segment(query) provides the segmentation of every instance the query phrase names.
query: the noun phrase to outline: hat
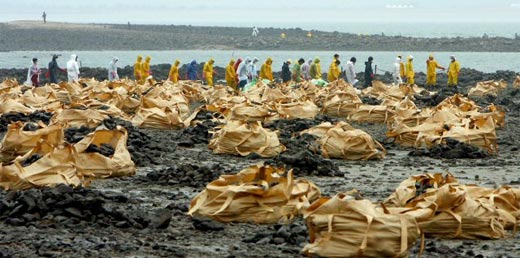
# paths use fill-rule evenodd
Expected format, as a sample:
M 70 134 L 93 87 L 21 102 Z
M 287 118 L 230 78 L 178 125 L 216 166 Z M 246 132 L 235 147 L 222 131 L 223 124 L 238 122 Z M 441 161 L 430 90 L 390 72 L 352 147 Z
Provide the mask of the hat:
M 285 62 L 289 63 L 292 63 L 291 59 L 289 59 Z

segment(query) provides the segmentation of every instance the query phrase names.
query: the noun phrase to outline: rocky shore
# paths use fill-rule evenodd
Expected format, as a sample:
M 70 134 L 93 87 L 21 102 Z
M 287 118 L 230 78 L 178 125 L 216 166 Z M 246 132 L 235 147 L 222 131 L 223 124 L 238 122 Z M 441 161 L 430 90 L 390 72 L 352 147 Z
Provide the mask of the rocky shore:
M 301 50 L 362 51 L 428 51 L 483 52 L 520 52 L 520 39 L 499 37 L 449 38 L 417 38 L 398 36 L 372 35 L 363 35 L 335 32 L 311 31 L 312 37 L 308 37 L 308 32 L 298 28 L 287 29 L 273 28 L 260 28 L 260 35 L 256 38 L 251 38 L 251 28 L 189 26 L 173 25 L 148 25 L 90 24 L 53 23 L 44 24 L 38 21 L 19 21 L 7 23 L 0 23 L 0 51 L 31 51 L 98 50 L 169 50 L 230 49 L 253 50 Z M 285 33 L 286 37 L 282 38 L 281 33 Z

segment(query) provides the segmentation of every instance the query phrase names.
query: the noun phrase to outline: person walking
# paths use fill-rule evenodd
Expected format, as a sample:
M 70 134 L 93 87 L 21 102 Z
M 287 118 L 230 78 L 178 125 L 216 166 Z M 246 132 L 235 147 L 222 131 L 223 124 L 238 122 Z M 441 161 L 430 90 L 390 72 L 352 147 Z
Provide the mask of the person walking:
M 340 66 L 341 63 L 339 59 L 335 59 L 335 61 L 330 65 L 327 77 L 328 81 L 331 82 L 335 81 L 339 79 L 341 73 Z
M 311 79 L 310 72 L 310 67 L 313 61 L 314 60 L 310 59 L 305 63 L 303 64 L 301 70 L 302 68 L 302 73 L 304 80 L 309 80 Z
M 204 64 L 203 70 L 203 74 L 206 80 L 208 86 L 212 86 L 214 85 L 213 80 L 214 70 L 213 68 L 214 60 L 212 57 L 209 61 Z
M 394 84 L 399 85 L 403 83 L 401 76 L 401 63 L 402 63 L 400 58 L 398 57 L 397 57 L 394 63 L 393 76 L 393 80 Z
M 310 70 L 310 75 L 311 79 L 322 79 L 322 74 L 321 70 L 320 59 L 317 57 L 316 57 L 311 65 Z
M 48 71 L 50 79 L 50 83 L 58 83 L 57 76 L 57 74 L 58 70 L 64 72 L 67 70 L 60 68 L 57 62 L 57 60 L 59 56 L 55 54 L 54 54 L 51 61 L 48 65 Z
M 346 76 L 347 80 L 353 87 L 358 81 L 356 78 L 355 68 L 355 64 L 357 60 L 355 57 L 352 57 L 348 63 L 347 61 Z
M 371 56 L 367 59 L 369 60 L 365 62 L 365 70 L 364 74 L 365 80 L 364 87 L 370 87 L 372 86 L 372 82 L 375 76 L 374 73 L 372 66 L 373 61 L 373 57 Z
M 228 86 L 234 89 L 236 89 L 237 84 L 236 83 L 236 72 L 234 68 L 235 60 L 233 59 L 231 59 L 229 63 L 226 67 L 226 73 L 225 78 Z
M 47 15 L 45 11 L 44 11 L 42 15 L 43 21 L 45 24 L 46 22 Z
M 38 60 L 37 58 L 33 58 L 32 61 L 32 63 L 28 70 L 27 78 L 25 84 L 31 85 L 35 87 L 39 87 L 39 81 L 40 81 L 39 77 L 41 73 L 41 70 L 38 65 Z
M 175 61 L 171 67 L 169 72 L 169 76 L 168 78 L 171 82 L 176 83 L 179 81 L 179 68 L 180 62 L 179 60 L 175 60 Z
M 198 80 L 199 76 L 198 75 L 198 65 L 196 61 L 197 60 L 192 60 L 190 64 L 188 66 L 187 72 L 187 76 L 188 80 L 189 80 L 193 81 Z
M 407 59 L 406 70 L 407 83 L 410 85 L 414 85 L 415 83 L 415 79 L 414 81 L 415 74 L 413 66 L 413 62 L 414 58 L 411 54 Z
M 138 83 L 142 83 L 143 79 L 142 70 L 142 56 L 140 55 L 138 55 L 135 63 L 134 64 L 134 78 Z
M 236 71 L 239 82 L 237 88 L 240 91 L 242 91 L 244 87 L 248 82 L 248 67 L 251 62 L 251 61 L 250 57 L 246 57 L 243 62 L 242 61 L 238 67 L 237 71 Z
M 458 84 L 458 79 L 460 72 L 461 69 L 460 64 L 456 59 L 453 55 L 450 57 L 451 61 L 448 68 L 448 86 L 455 86 L 455 88 Z
M 282 68 L 282 81 L 285 83 L 291 81 L 292 74 L 291 73 L 290 67 L 291 61 L 289 58 L 287 61 L 283 63 Z
M 264 79 L 271 81 L 273 81 L 274 80 L 272 72 L 272 63 L 273 61 L 271 57 L 268 57 L 265 62 L 266 63 L 262 64 L 260 71 L 260 78 L 261 80 Z
M 305 62 L 306 61 L 302 58 L 300 58 L 297 63 L 293 65 L 292 74 L 292 79 L 297 83 L 302 82 L 304 79 L 302 71 L 302 66 Z
M 109 81 L 112 81 L 119 80 L 118 71 L 118 65 L 117 67 L 118 58 L 116 57 L 115 56 L 109 64 L 108 69 L 108 77 Z
M 70 82 L 74 82 L 79 80 L 80 71 L 79 70 L 79 66 L 76 60 L 76 55 L 72 53 L 71 57 L 72 58 L 68 61 L 66 66 L 67 68 L 68 81 Z
M 403 62 L 402 55 L 399 55 L 398 57 L 400 60 L 400 75 L 401 79 L 403 82 L 406 81 L 406 74 L 405 63 Z
M 144 84 L 145 79 L 146 81 L 148 77 L 152 75 L 152 72 L 150 68 L 151 57 L 149 56 L 148 55 L 145 59 L 145 61 L 142 65 L 142 78 Z
M 259 32 L 258 28 L 255 26 L 253 28 L 252 35 L 253 37 L 257 37 Z
M 426 86 L 436 86 L 436 70 L 439 69 L 443 70 L 444 72 L 445 68 L 441 66 L 440 66 L 434 58 L 433 54 L 430 54 L 430 55 L 427 61 L 426 60 L 427 70 L 427 75 Z

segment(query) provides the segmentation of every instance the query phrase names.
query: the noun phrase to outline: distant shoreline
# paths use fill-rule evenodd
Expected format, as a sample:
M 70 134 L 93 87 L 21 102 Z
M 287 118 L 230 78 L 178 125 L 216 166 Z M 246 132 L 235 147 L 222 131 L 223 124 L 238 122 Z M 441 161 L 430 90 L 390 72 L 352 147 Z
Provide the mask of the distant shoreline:
M 195 26 L 183 25 L 153 25 L 99 24 L 86 23 L 82 24 L 55 22 L 44 23 L 40 21 L 15 21 L 7 23 L 0 23 L 0 51 L 4 52 L 13 51 L 89 51 L 104 50 L 109 51 L 122 50 L 253 50 L 341 51 L 421 51 L 444 52 L 520 52 L 520 38 L 491 37 L 453 38 L 417 38 L 401 36 L 369 35 L 359 35 L 348 33 L 316 31 L 309 31 L 296 28 L 292 29 L 260 28 L 260 34 L 255 38 L 251 36 L 251 28 Z M 286 37 L 282 38 L 281 33 L 285 33 Z

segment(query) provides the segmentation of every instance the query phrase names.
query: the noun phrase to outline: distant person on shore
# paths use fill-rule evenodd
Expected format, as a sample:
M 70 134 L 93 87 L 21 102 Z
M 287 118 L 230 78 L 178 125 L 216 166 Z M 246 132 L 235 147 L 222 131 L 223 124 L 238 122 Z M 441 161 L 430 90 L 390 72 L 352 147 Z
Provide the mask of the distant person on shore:
M 400 76 L 402 81 L 405 82 L 406 80 L 406 72 L 405 65 L 402 58 L 402 55 L 399 55 L 398 57 L 400 60 Z
M 142 67 L 142 56 L 138 54 L 136 62 L 134 64 L 134 78 L 138 83 L 142 83 L 143 82 Z
M 45 11 L 44 11 L 42 15 L 43 21 L 45 24 L 46 22 L 47 15 Z
M 179 68 L 180 62 L 179 60 L 175 60 L 174 64 L 172 65 L 170 70 L 169 73 L 169 77 L 168 77 L 171 82 L 176 83 L 178 82 L 179 78 Z
M 234 89 L 236 89 L 237 84 L 236 83 L 236 72 L 234 68 L 235 60 L 233 59 L 231 59 L 229 63 L 226 67 L 226 73 L 225 78 L 228 86 Z
M 79 79 L 80 72 L 79 70 L 79 66 L 76 60 L 77 55 L 73 54 L 71 55 L 71 59 L 68 61 L 66 66 L 67 68 L 68 81 L 71 82 L 77 82 Z
M 273 81 L 272 66 L 272 58 L 270 57 L 268 57 L 265 62 L 266 63 L 262 64 L 260 71 L 260 78 L 261 80 L 264 79 L 271 81 Z
M 322 79 L 322 74 L 321 70 L 320 59 L 317 57 L 316 57 L 311 65 L 310 70 L 310 75 L 311 79 Z
M 460 64 L 453 55 L 450 57 L 451 61 L 448 68 L 448 86 L 457 86 L 458 84 L 458 79 L 460 72 L 461 69 Z
M 365 61 L 365 70 L 364 74 L 365 80 L 364 86 L 365 88 L 370 87 L 372 86 L 372 82 L 375 76 L 373 68 L 372 69 L 373 58 L 371 55 L 366 63 Z
M 57 76 L 58 69 L 59 70 L 63 72 L 66 72 L 66 70 L 59 67 L 57 61 L 59 55 L 54 54 L 50 63 L 49 61 L 48 67 L 48 71 L 51 83 L 58 83 Z
M 414 85 L 415 83 L 414 79 L 415 75 L 415 74 L 413 66 L 413 62 L 414 58 L 411 54 L 407 59 L 406 70 L 407 83 L 410 85 Z
M 39 81 L 40 81 L 39 77 L 41 73 L 41 70 L 38 65 L 38 60 L 37 58 L 33 58 L 32 61 L 32 63 L 28 70 L 27 80 L 26 80 L 25 84 L 31 85 L 35 87 L 38 87 L 39 85 Z
M 358 81 L 356 78 L 355 68 L 355 64 L 357 60 L 355 57 L 352 57 L 348 63 L 347 61 L 346 76 L 347 80 L 353 87 Z
M 253 28 L 252 35 L 253 37 L 257 37 L 259 32 L 258 28 L 255 26 Z
M 401 63 L 402 63 L 400 58 L 398 57 L 397 57 L 394 63 L 393 76 L 393 80 L 394 84 L 399 85 L 403 83 L 402 79 L 401 78 Z
M 240 91 L 242 91 L 244 87 L 248 82 L 248 68 L 247 68 L 251 62 L 251 59 L 248 57 L 246 57 L 243 62 L 240 63 L 236 72 L 239 82 L 237 88 Z
M 118 65 L 117 67 L 118 58 L 116 57 L 114 57 L 112 61 L 109 63 L 108 70 L 108 77 L 109 81 L 112 81 L 119 80 L 118 71 Z
M 206 62 L 203 67 L 203 77 L 204 77 L 206 81 L 208 86 L 212 86 L 214 85 L 213 81 L 214 69 L 213 70 L 214 59 L 212 58 Z
M 435 59 L 434 58 L 433 54 L 430 54 L 430 55 L 427 61 L 426 60 L 427 70 L 427 75 L 426 86 L 435 86 L 436 84 L 436 70 L 438 69 L 445 70 L 445 68 L 439 65 Z
M 310 72 L 310 67 L 313 61 L 312 59 L 309 59 L 307 62 L 302 65 L 302 72 L 304 80 L 309 80 L 311 79 Z
M 281 71 L 282 81 L 285 83 L 291 81 L 292 74 L 291 73 L 290 67 L 289 67 L 292 61 L 289 58 L 287 61 L 283 63 L 282 68 L 282 73 Z
M 192 80 L 193 81 L 198 80 L 199 76 L 198 75 L 198 65 L 196 61 L 197 60 L 192 60 L 190 64 L 188 65 L 187 72 L 187 76 L 188 80 Z
M 298 62 L 293 65 L 292 74 L 292 79 L 297 83 L 301 82 L 304 80 L 304 76 L 302 72 L 302 66 L 305 62 L 305 59 L 301 58 L 298 61 Z
M 152 57 L 148 56 L 145 58 L 145 62 L 142 65 L 142 76 L 143 82 L 144 84 L 144 80 L 147 80 L 152 74 L 151 69 L 150 71 L 150 66 L 151 58 Z

